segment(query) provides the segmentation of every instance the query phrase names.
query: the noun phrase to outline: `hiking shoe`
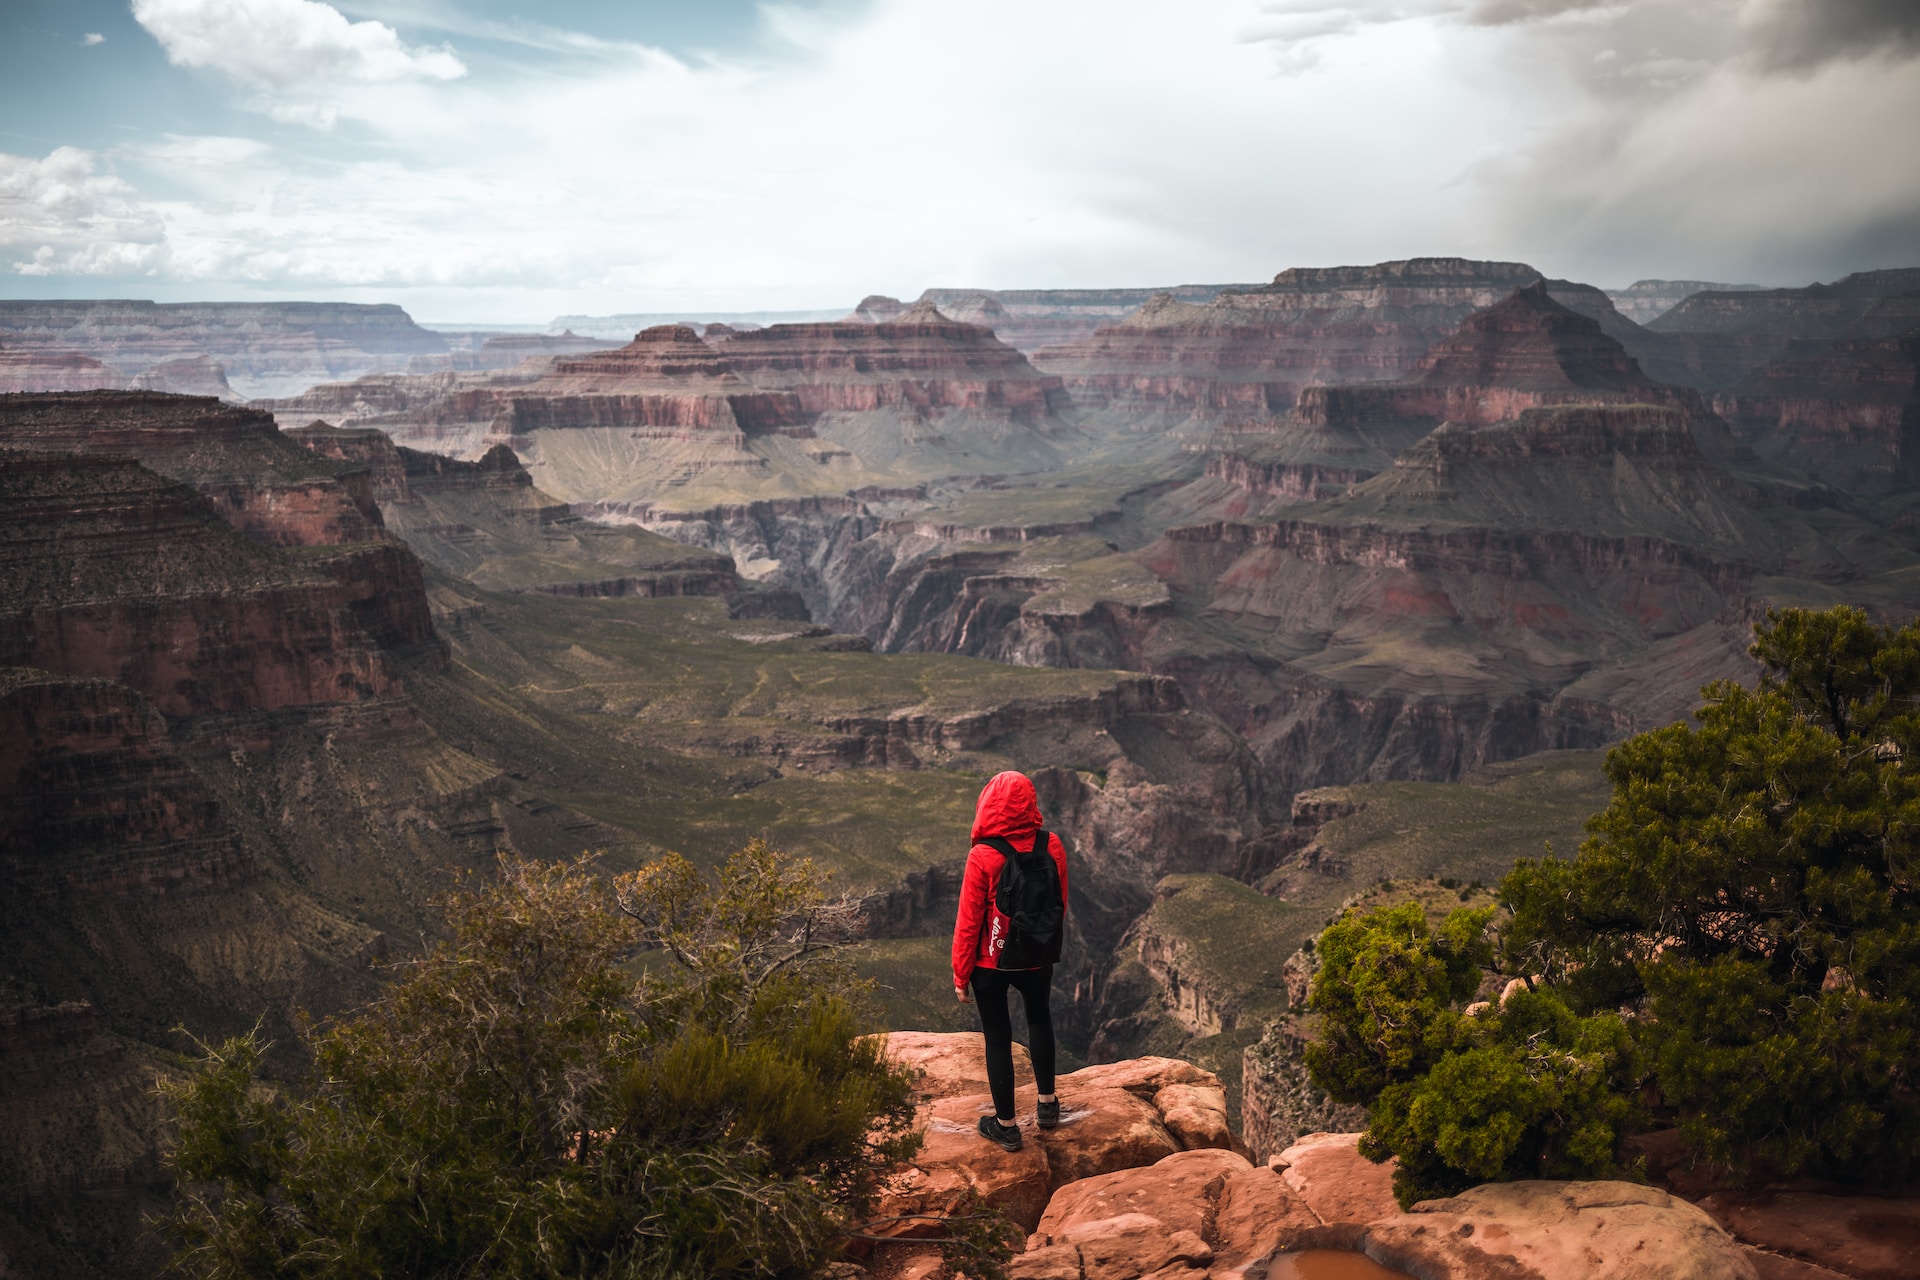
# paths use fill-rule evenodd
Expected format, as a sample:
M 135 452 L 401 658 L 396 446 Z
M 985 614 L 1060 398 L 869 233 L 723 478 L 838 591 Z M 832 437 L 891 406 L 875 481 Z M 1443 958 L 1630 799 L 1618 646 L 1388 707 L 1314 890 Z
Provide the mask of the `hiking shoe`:
M 1040 1129 L 1049 1130 L 1058 1126 L 1060 1119 L 1060 1103 L 1057 1098 L 1052 1101 L 1037 1101 L 1037 1124 Z
M 1022 1135 L 1017 1125 L 1009 1126 L 1000 1124 L 993 1115 L 982 1115 L 979 1119 L 978 1128 L 981 1135 L 1009 1152 L 1016 1152 L 1022 1149 L 1023 1143 Z

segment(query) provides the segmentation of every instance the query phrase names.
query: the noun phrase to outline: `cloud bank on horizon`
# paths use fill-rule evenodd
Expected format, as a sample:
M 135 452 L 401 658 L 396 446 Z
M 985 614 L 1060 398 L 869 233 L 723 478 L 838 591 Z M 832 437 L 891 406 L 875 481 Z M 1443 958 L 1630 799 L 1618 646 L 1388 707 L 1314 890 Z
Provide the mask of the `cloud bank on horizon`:
M 135 37 L 157 48 L 152 87 L 201 96 L 205 129 L 133 125 L 107 146 L 55 138 L 0 160 L 0 295 L 305 296 L 395 300 L 436 319 L 536 319 L 561 311 L 829 306 L 936 285 L 1051 287 L 1264 279 L 1283 267 L 1443 253 L 1526 260 L 1551 273 L 1616 285 L 1651 275 L 1799 283 L 1920 258 L 1920 8 L 1910 0 L 1347 0 L 1064 0 L 1041 6 L 998 0 L 760 5 L 750 40 L 694 52 L 592 29 L 590 7 L 569 28 L 498 14 L 499 0 L 131 0 Z M 87 56 L 126 42 L 86 35 Z M 76 92 L 126 92 L 105 78 Z

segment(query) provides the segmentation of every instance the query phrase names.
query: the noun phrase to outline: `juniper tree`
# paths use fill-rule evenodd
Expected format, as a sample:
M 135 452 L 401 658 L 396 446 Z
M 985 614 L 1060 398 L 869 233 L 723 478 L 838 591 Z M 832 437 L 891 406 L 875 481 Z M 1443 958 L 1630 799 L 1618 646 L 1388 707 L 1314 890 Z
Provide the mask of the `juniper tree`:
M 401 967 L 390 989 L 365 1009 L 310 1033 L 311 1072 L 281 1089 L 261 1078 L 262 1045 L 250 1035 L 208 1049 L 201 1070 L 167 1090 L 180 1121 L 172 1162 L 184 1191 L 170 1224 L 183 1271 L 203 1277 L 666 1276 L 768 1277 L 807 1274 L 833 1253 L 888 1169 L 913 1149 L 911 1084 L 855 1026 L 851 976 L 820 937 L 825 907 L 817 874 L 756 842 L 730 860 L 714 884 L 677 859 L 620 879 L 617 899 L 584 863 L 544 865 L 505 859 L 493 880 L 464 887 L 449 898 L 447 940 Z M 673 959 L 636 978 L 626 961 L 651 944 Z
M 1910 1174 L 1920 1153 L 1920 902 L 1915 879 L 1920 816 L 1920 625 L 1876 627 L 1860 609 L 1770 611 L 1751 650 L 1764 669 L 1756 690 L 1725 681 L 1706 686 L 1697 727 L 1679 724 L 1637 736 L 1608 754 L 1613 796 L 1575 860 L 1522 862 L 1502 883 L 1501 898 L 1515 913 L 1507 939 L 1513 965 L 1544 974 L 1579 1010 L 1631 1009 L 1661 1099 L 1701 1158 L 1737 1174 L 1878 1179 Z

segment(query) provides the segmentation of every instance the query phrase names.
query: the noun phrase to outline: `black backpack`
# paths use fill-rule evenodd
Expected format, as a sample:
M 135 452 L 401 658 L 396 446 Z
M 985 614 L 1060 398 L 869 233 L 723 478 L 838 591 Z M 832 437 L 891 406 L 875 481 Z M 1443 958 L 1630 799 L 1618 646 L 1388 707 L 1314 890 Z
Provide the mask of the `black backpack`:
M 1005 859 L 995 895 L 995 906 L 1012 924 L 998 964 L 1001 969 L 1025 969 L 1055 963 L 1061 958 L 1064 929 L 1064 909 L 1058 870 L 1050 852 L 1048 832 L 1039 831 L 1032 852 L 1020 851 L 1003 837 L 984 837 L 980 842 L 1001 851 Z

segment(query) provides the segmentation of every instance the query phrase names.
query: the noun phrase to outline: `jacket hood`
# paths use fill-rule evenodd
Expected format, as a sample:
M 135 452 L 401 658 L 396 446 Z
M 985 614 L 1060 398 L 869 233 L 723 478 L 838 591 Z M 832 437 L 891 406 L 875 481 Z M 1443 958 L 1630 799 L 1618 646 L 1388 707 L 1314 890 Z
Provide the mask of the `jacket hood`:
M 1028 835 L 1043 826 L 1034 785 L 1023 773 L 1007 771 L 996 775 L 985 785 L 979 797 L 971 837 L 976 842 L 988 836 L 1007 838 Z

